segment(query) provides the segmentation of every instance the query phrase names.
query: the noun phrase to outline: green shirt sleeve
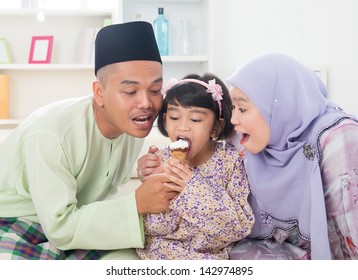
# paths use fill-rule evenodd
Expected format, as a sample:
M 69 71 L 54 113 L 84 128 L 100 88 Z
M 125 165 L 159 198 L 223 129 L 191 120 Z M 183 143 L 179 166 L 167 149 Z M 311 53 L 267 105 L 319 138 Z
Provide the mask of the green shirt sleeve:
M 28 181 L 28 190 L 18 190 L 22 192 L 27 191 L 31 197 L 39 221 L 48 239 L 57 247 L 64 250 L 73 249 L 117 249 L 143 246 L 143 238 L 142 221 L 137 212 L 135 197 L 133 192 L 125 196 L 112 200 L 97 201 L 79 206 L 78 198 L 96 187 L 100 190 L 98 193 L 105 193 L 106 189 L 101 190 L 106 184 L 94 186 L 89 182 L 82 182 L 75 177 L 73 164 L 59 142 L 51 135 L 41 135 L 41 137 L 35 136 L 29 137 L 24 144 L 25 162 Z M 19 182 L 20 189 L 24 187 L 23 182 Z M 100 165 L 97 170 L 100 177 L 101 170 Z

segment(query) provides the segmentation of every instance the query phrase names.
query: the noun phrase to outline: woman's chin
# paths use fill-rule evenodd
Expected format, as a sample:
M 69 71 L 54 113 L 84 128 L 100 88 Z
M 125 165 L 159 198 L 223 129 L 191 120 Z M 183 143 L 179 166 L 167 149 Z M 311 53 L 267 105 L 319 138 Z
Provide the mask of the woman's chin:
M 251 147 L 248 145 L 245 146 L 246 151 L 250 152 L 252 154 L 257 154 L 263 151 L 263 149 L 256 147 Z

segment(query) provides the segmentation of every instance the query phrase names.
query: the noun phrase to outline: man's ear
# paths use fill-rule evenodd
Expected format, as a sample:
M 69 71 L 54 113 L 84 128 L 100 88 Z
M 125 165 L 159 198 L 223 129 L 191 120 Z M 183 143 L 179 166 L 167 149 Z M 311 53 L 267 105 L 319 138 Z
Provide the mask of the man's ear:
M 104 90 L 102 84 L 98 81 L 94 81 L 92 84 L 93 95 L 95 100 L 95 101 L 99 107 L 103 107 L 104 106 L 104 102 L 103 98 Z

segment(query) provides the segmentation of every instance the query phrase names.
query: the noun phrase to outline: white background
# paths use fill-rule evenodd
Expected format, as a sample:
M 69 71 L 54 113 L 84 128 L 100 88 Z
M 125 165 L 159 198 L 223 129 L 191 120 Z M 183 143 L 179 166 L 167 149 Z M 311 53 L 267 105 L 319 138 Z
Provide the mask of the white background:
M 214 19 L 213 68 L 219 76 L 226 77 L 243 61 L 260 53 L 269 52 L 281 52 L 293 56 L 311 68 L 322 67 L 327 68 L 327 83 L 331 100 L 353 114 L 358 115 L 358 0 L 352 0 L 220 0 L 213 0 L 214 10 L 213 15 Z

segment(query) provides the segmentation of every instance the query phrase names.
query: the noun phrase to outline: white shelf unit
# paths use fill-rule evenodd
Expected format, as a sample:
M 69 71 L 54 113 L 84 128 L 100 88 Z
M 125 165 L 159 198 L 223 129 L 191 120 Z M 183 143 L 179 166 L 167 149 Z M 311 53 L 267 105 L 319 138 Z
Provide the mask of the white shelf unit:
M 164 1 L 150 0 L 113 0 L 113 9 L 99 10 L 84 9 L 76 10 L 56 10 L 22 9 L 10 10 L 0 9 L 0 38 L 6 38 L 9 46 L 12 64 L 0 64 L 0 74 L 7 74 L 9 78 L 9 120 L 0 120 L 0 129 L 7 129 L 14 126 L 36 109 L 49 103 L 62 99 L 87 95 L 92 93 L 92 82 L 95 78 L 92 64 L 76 64 L 76 55 L 79 32 L 87 27 L 101 28 L 106 18 L 111 18 L 113 23 L 133 21 L 136 13 L 141 13 L 143 19 L 152 23 L 157 14 L 158 7 L 164 7 L 166 15 L 170 22 L 170 43 L 172 51 L 169 56 L 162 57 L 164 70 L 164 80 L 174 77 L 179 78 L 190 73 L 196 73 L 201 74 L 211 70 L 210 51 L 210 5 L 211 0 L 168 0 Z M 50 64 L 28 64 L 31 40 L 32 36 L 39 36 L 54 35 L 54 42 Z M 190 19 L 192 23 L 192 37 L 195 44 L 193 56 L 179 56 L 175 46 L 178 44 L 180 28 L 180 19 Z M 45 16 L 45 21 L 39 22 L 36 18 L 40 10 Z
M 95 77 L 93 63 L 83 64 L 78 64 L 78 55 L 79 35 L 82 30 L 88 27 L 99 28 L 103 26 L 105 19 L 113 17 L 113 10 L 92 10 L 88 9 L 74 10 L 55 10 L 23 9 L 9 10 L 1 9 L 0 14 L 0 37 L 7 39 L 12 64 L 0 64 L 0 74 L 7 74 L 9 78 L 9 112 L 10 124 L 12 119 L 17 120 L 12 123 L 17 123 L 28 116 L 31 112 L 44 105 L 61 99 L 87 95 L 91 93 L 91 84 Z M 28 64 L 32 36 L 45 36 L 54 35 L 54 41 L 50 64 Z M 42 23 L 37 20 L 37 16 L 40 11 L 45 15 L 45 19 Z M 0 128 L 8 127 L 3 120 L 0 124 Z
M 17 63 L 14 63 L 10 64 L 0 64 L 0 71 L 11 70 L 30 70 L 28 71 L 37 70 L 93 70 L 93 64 L 73 64 L 75 63 L 67 64 L 33 64 Z
M 54 41 L 51 64 L 71 64 L 76 63 L 76 55 L 79 33 L 81 30 L 87 27 L 99 28 L 103 26 L 104 20 L 113 16 L 113 10 L 93 10 L 89 9 L 73 10 L 52 10 L 26 9 L 6 10 L 2 9 L 0 12 L 0 37 L 7 39 L 13 64 L 22 64 L 28 62 L 31 40 L 32 36 L 50 35 L 54 35 Z M 40 11 L 45 15 L 45 20 L 41 22 L 37 20 L 37 16 Z
M 211 71 L 211 51 L 210 47 L 211 43 L 211 25 L 210 21 L 211 3 L 212 0 L 123 0 L 118 2 L 118 11 L 117 18 L 119 22 L 126 22 L 135 20 L 137 14 L 140 14 L 140 19 L 152 23 L 157 15 L 159 7 L 163 7 L 165 16 L 169 22 L 169 56 L 162 56 L 164 74 L 164 80 L 168 80 L 172 77 L 180 78 L 189 73 L 196 73 L 201 74 L 205 72 Z M 183 56 L 179 56 L 179 44 L 181 28 L 180 23 L 181 19 L 187 19 L 191 21 L 191 36 L 193 43 L 193 55 Z

